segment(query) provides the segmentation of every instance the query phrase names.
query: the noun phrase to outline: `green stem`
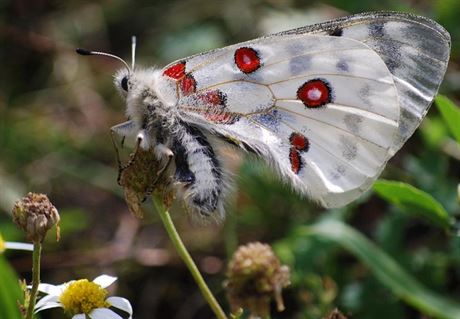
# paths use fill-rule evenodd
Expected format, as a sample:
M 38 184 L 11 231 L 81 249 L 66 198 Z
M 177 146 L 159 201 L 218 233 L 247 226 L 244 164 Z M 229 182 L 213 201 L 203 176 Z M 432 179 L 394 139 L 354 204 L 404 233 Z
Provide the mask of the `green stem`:
M 36 300 L 38 291 L 38 287 L 40 282 L 40 266 L 41 252 L 42 246 L 40 242 L 34 244 L 33 256 L 32 281 L 32 288 L 30 294 L 29 303 L 26 316 L 26 319 L 32 319 L 33 317 Z
M 204 280 L 196 265 L 193 260 L 182 241 L 176 229 L 168 211 L 163 205 L 161 200 L 157 196 L 153 196 L 153 201 L 156 209 L 160 216 L 169 236 L 175 247 L 178 253 L 190 271 L 202 294 L 208 303 L 218 319 L 227 319 L 226 315 L 220 306 Z

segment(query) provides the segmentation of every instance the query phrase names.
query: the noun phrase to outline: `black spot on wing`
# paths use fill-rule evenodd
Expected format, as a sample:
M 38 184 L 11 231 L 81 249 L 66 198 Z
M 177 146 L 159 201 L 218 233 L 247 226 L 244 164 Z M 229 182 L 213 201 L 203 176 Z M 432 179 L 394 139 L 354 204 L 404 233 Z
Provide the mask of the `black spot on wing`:
M 339 27 L 336 27 L 336 28 L 329 30 L 328 33 L 330 36 L 335 36 L 339 37 L 343 35 L 343 29 Z
M 383 22 L 377 22 L 369 24 L 368 28 L 368 32 L 371 40 L 367 43 L 374 47 L 376 51 L 382 58 L 390 71 L 394 74 L 394 71 L 401 66 L 401 61 L 402 57 L 401 50 L 401 46 L 398 42 L 393 40 L 390 34 L 386 34 L 385 23 Z
M 344 59 L 339 59 L 339 60 L 336 65 L 337 70 L 340 71 L 345 72 L 349 72 L 349 66 L 348 62 Z
M 343 119 L 346 126 L 349 131 L 355 134 L 357 134 L 360 132 L 361 128 L 361 124 L 363 121 L 363 117 L 355 114 L 348 114 L 344 116 L 344 119 Z
M 329 172 L 330 176 L 333 180 L 338 180 L 345 176 L 346 174 L 346 167 L 342 165 L 337 165 L 334 169 L 334 171 Z
M 364 102 L 370 105 L 370 106 L 372 105 L 371 100 L 370 102 L 371 88 L 369 84 L 365 84 L 359 91 L 358 93 L 358 97 Z M 370 108 L 368 109 L 372 110 L 371 106 Z
M 372 23 L 368 26 L 369 34 L 371 37 L 376 38 L 384 37 L 385 33 L 385 28 L 384 23 L 380 22 L 378 23 Z
M 253 121 L 259 123 L 273 131 L 278 132 L 281 119 L 281 115 L 277 109 L 273 109 L 268 112 L 266 112 L 259 114 L 252 115 L 250 118 Z
M 297 56 L 292 58 L 289 62 L 289 68 L 290 74 L 294 76 L 302 74 L 306 72 L 311 66 L 311 56 L 307 56 L 306 55 L 302 56 Z
M 358 149 L 357 142 L 353 140 L 344 136 L 340 136 L 340 141 L 342 149 L 342 155 L 345 159 L 350 161 L 355 159 L 357 157 Z
M 402 56 L 400 49 L 400 45 L 390 39 L 383 40 L 375 43 L 377 53 L 381 56 L 388 68 L 392 73 L 401 66 Z

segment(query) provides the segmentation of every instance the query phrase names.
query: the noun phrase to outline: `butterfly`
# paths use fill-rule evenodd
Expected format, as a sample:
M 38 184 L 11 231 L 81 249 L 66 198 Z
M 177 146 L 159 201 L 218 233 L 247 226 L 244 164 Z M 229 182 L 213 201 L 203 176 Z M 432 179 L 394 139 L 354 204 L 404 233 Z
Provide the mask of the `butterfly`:
M 128 139 L 137 140 L 142 150 L 152 150 L 157 160 L 165 163 L 163 173 L 169 172 L 177 188 L 181 189 L 186 207 L 202 216 L 223 216 L 225 198 L 228 191 L 228 176 L 219 150 L 224 144 L 254 155 L 266 161 L 281 178 L 295 190 L 325 207 L 338 207 L 348 204 L 370 188 L 389 160 L 415 131 L 427 112 L 445 74 L 450 54 L 450 35 L 442 26 L 425 17 L 395 12 L 372 12 L 349 16 L 326 22 L 265 36 L 249 41 L 202 53 L 173 62 L 161 69 L 134 67 L 127 66 L 115 75 L 115 84 L 126 100 L 128 121 L 111 128 L 114 132 Z M 120 58 L 109 54 L 78 49 L 80 54 L 97 54 Z

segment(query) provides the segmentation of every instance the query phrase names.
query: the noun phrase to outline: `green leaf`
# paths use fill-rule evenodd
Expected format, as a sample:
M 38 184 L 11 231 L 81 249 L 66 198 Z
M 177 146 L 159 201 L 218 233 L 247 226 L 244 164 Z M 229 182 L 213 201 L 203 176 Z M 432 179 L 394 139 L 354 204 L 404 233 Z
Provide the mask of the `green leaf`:
M 442 227 L 447 228 L 451 225 L 451 219 L 449 215 L 442 205 L 429 194 L 406 183 L 395 181 L 383 180 L 381 179 L 376 181 L 373 187 L 374 191 L 381 197 L 391 203 L 409 213 L 423 216 L 433 222 Z
M 425 144 L 432 149 L 438 151 L 439 149 L 439 145 L 441 145 L 449 135 L 448 129 L 444 121 L 441 117 L 428 117 L 424 119 L 424 120 L 419 131 L 420 132 Z
M 436 104 L 445 122 L 451 133 L 460 145 L 460 108 L 453 103 L 450 99 L 439 94 L 436 98 Z
M 313 236 L 319 238 L 333 241 L 345 248 L 362 262 L 368 266 L 378 280 L 389 289 L 397 296 L 407 303 L 416 308 L 426 315 L 444 319 L 456 319 L 460 318 L 460 304 L 429 290 L 420 283 L 407 272 L 393 259 L 387 254 L 361 234 L 349 226 L 339 221 L 330 219 L 311 226 L 301 226 L 298 230 L 300 236 Z
M 22 301 L 22 293 L 19 284 L 17 275 L 14 271 L 10 266 L 3 256 L 0 256 L 0 318 L 17 319 L 22 319 L 22 317 L 19 310 L 17 300 Z

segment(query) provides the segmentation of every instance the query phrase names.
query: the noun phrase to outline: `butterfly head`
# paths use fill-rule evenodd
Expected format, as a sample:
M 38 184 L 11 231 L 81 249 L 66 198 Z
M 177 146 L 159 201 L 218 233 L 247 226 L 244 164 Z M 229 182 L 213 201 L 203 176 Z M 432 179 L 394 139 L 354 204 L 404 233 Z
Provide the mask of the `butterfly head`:
M 127 106 L 127 115 L 131 118 L 135 118 L 144 117 L 149 112 L 154 112 L 157 116 L 162 114 L 167 110 L 163 102 L 159 98 L 156 89 L 156 80 L 160 71 L 153 68 L 143 68 L 133 70 L 121 69 L 115 74 L 114 83 L 115 86 L 122 96 L 125 98 Z
M 148 112 L 151 112 L 152 108 L 156 110 L 156 112 L 163 112 L 165 109 L 156 107 L 162 105 L 154 89 L 155 85 L 156 74 L 160 71 L 151 68 L 145 69 L 135 67 L 135 58 L 136 38 L 132 37 L 132 61 L 131 66 L 123 59 L 115 55 L 109 53 L 97 51 L 92 51 L 80 48 L 76 49 L 76 53 L 83 55 L 95 55 L 108 57 L 117 60 L 122 63 L 124 67 L 115 74 L 114 82 L 115 86 L 122 96 L 126 99 L 127 107 L 126 114 L 127 112 L 128 117 L 139 123 L 143 122 Z

